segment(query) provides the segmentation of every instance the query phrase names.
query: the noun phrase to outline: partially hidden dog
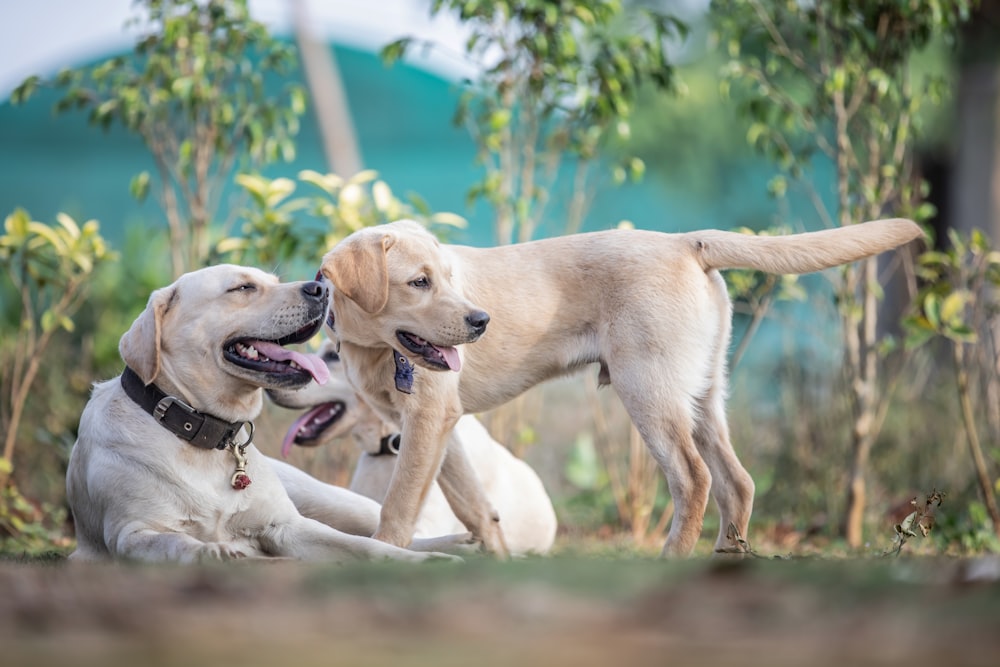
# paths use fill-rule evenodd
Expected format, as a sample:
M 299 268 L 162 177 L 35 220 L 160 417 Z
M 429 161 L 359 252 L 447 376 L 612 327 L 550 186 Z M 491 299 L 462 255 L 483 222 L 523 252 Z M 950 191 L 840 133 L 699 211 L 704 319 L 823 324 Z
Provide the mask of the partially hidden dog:
M 169 286 L 152 292 L 145 309 L 121 338 L 119 348 L 127 367 L 121 377 L 96 384 L 81 417 L 78 439 L 71 451 L 67 474 L 67 493 L 76 528 L 77 547 L 70 558 L 88 560 L 115 558 L 186 563 L 217 559 L 278 557 L 339 562 L 374 559 L 421 560 L 451 556 L 408 550 L 370 538 L 379 520 L 378 504 L 345 490 L 336 491 L 296 470 L 276 469 L 286 465 L 262 456 L 252 442 L 254 420 L 262 408 L 263 388 L 289 388 L 327 379 L 327 368 L 318 357 L 289 350 L 283 346 L 305 341 L 319 330 L 327 314 L 330 287 L 319 281 L 280 283 L 276 277 L 255 269 L 223 264 L 185 274 Z M 317 515 L 358 534 L 349 534 L 298 512 L 282 481 L 303 501 L 313 501 Z M 450 542 L 432 541 L 435 547 Z
M 731 526 L 746 538 L 755 485 L 733 451 L 725 415 L 726 357 L 731 331 L 731 305 L 720 269 L 745 268 L 776 274 L 798 274 L 817 271 L 889 251 L 923 235 L 918 225 L 906 219 L 886 219 L 814 232 L 775 237 L 711 230 L 674 234 L 637 230 L 602 231 L 489 248 L 444 245 L 417 223 L 405 220 L 355 231 L 326 253 L 320 271 L 334 285 L 330 321 L 350 381 L 374 409 L 402 430 L 398 469 L 384 498 L 376 539 L 405 546 L 412 537 L 419 509 L 436 477 L 458 518 L 499 556 L 507 552 L 501 523 L 460 447 L 453 447 L 452 429 L 462 414 L 485 411 L 508 401 L 540 382 L 598 364 L 599 382 L 613 387 L 666 478 L 675 508 L 663 555 L 690 555 L 700 535 L 710 491 L 721 514 L 716 551 L 733 550 Z
M 300 390 L 268 389 L 267 394 L 277 405 L 304 411 L 289 428 L 282 445 L 282 455 L 286 457 L 294 445 L 309 446 L 325 445 L 349 434 L 361 451 L 350 484 L 350 490 L 382 503 L 396 468 L 400 436 L 396 427 L 385 422 L 359 397 L 347 381 L 334 343 L 326 340 L 317 353 L 328 366 L 330 380 L 324 384 L 313 381 Z M 504 537 L 512 555 L 545 554 L 552 548 L 557 530 L 557 518 L 550 498 L 540 478 L 531 467 L 494 439 L 474 415 L 464 415 L 455 426 L 455 445 L 462 447 L 471 464 L 488 500 L 503 518 Z M 438 484 L 434 483 L 430 488 L 419 513 L 414 530 L 415 537 L 428 537 L 462 533 L 466 529 L 451 509 Z

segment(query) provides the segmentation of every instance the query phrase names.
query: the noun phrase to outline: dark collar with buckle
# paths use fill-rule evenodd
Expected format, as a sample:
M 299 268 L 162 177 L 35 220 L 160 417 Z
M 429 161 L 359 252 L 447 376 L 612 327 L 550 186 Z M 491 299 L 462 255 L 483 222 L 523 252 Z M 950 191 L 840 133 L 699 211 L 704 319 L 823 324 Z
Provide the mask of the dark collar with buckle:
M 179 398 L 166 394 L 154 384 L 146 385 L 132 369 L 126 366 L 121 378 L 121 384 L 126 394 L 165 428 L 183 440 L 203 449 L 225 449 L 233 443 L 236 436 L 248 422 L 239 421 L 228 422 L 207 414 L 198 412 Z
M 380 441 L 380 448 L 378 452 L 370 455 L 373 456 L 394 455 L 398 455 L 401 441 L 401 434 L 396 433 L 388 435 L 382 437 Z

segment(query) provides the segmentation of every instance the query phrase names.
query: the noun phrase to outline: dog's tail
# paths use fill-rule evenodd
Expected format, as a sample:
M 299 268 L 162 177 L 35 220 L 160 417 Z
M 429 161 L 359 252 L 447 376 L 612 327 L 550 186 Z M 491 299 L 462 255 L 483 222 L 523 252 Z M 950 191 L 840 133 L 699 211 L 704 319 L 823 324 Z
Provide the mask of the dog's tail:
M 900 246 L 924 235 L 920 227 L 911 220 L 899 218 L 879 220 L 813 232 L 780 236 L 761 236 L 714 230 L 692 232 L 687 235 L 691 240 L 704 270 L 746 268 L 777 274 L 799 274 L 817 271 L 862 259 Z

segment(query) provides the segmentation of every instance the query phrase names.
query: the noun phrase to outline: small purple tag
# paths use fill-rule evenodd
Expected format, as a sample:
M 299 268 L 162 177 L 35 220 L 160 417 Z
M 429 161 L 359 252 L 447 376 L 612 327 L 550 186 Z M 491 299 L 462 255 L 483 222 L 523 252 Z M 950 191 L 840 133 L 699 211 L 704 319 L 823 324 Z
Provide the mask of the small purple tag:
M 414 365 L 409 362 L 407 358 L 399 353 L 395 349 L 393 352 L 395 367 L 395 374 L 394 376 L 396 389 L 402 393 L 411 394 L 413 381 Z

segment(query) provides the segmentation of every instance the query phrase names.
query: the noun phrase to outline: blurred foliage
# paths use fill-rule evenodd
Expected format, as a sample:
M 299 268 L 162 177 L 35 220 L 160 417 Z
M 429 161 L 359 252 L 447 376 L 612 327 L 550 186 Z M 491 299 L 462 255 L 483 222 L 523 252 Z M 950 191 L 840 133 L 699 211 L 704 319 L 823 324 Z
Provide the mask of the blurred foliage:
M 1000 331 L 1000 251 L 994 250 L 987 236 L 977 229 L 967 237 L 949 229 L 947 250 L 925 252 L 919 259 L 919 275 L 926 282 L 914 303 L 913 312 L 904 322 L 907 332 L 907 344 L 911 347 L 919 346 L 936 337 L 944 338 L 950 347 L 963 428 L 977 477 L 982 501 L 993 527 L 995 535 L 1000 539 L 1000 511 L 994 493 L 1000 482 L 996 469 L 987 462 L 980 439 L 980 420 L 991 426 L 988 442 L 1000 443 Z M 994 443 L 994 457 L 1000 453 Z
M 924 76 L 914 81 L 910 58 L 936 39 L 952 40 L 974 4 L 968 0 L 934 0 L 876 3 L 845 1 L 803 4 L 781 0 L 713 0 L 712 12 L 721 42 L 731 58 L 722 71 L 721 90 L 725 98 L 734 100 L 741 115 L 749 122 L 746 139 L 807 191 L 826 227 L 843 226 L 888 216 L 907 216 L 923 222 L 935 212 L 925 198 L 928 185 L 915 174 L 915 140 L 922 129 L 921 107 L 941 102 L 948 88 L 941 77 Z M 898 347 L 880 339 L 880 303 L 887 278 L 879 275 L 878 259 L 873 257 L 841 267 L 834 289 L 841 320 L 845 394 L 852 407 L 850 474 L 844 488 L 848 499 L 841 525 L 851 547 L 861 547 L 868 463 L 902 365 Z M 836 174 L 833 206 L 803 175 L 818 154 L 832 161 Z M 790 185 L 783 175 L 772 180 L 769 191 L 782 197 Z M 896 350 L 895 360 L 879 358 L 888 350 Z M 900 272 L 901 279 L 909 280 L 912 294 L 912 272 Z
M 734 368 L 738 366 L 751 340 L 769 311 L 773 303 L 785 301 L 806 301 L 806 292 L 800 283 L 798 275 L 777 275 L 746 269 L 726 270 L 724 275 L 734 311 L 748 315 L 750 320 L 738 343 L 730 356 L 729 367 Z M 755 232 L 748 228 L 744 227 L 733 231 L 745 234 L 768 236 L 782 235 L 791 233 L 787 227 L 774 227 Z
M 948 249 L 927 251 L 918 258 L 918 275 L 925 283 L 914 303 L 915 312 L 907 318 L 907 346 L 919 347 L 938 335 L 956 344 L 975 344 L 980 342 L 978 332 L 1000 313 L 997 289 L 1000 288 L 1000 250 L 994 250 L 988 236 L 978 229 L 965 236 L 954 230 L 948 230 Z
M 4 335 L 0 341 L 0 367 L 4 368 L 0 382 L 0 419 L 4 440 L 0 459 L 0 538 L 27 548 L 49 532 L 41 523 L 52 512 L 38 512 L 22 496 L 13 478 L 16 446 L 26 440 L 21 425 L 28 399 L 56 334 L 62 332 L 73 333 L 76 327 L 74 316 L 83 303 L 91 279 L 99 266 L 116 258 L 100 234 L 97 221 L 91 220 L 81 226 L 68 215 L 59 214 L 56 226 L 34 221 L 26 211 L 19 208 L 5 218 L 4 234 L 0 236 L 0 263 L 9 279 L 9 285 L 0 285 L 0 292 L 13 296 L 22 306 L 16 324 L 5 318 L 2 325 Z
M 481 198 L 494 207 L 496 240 L 500 244 L 530 240 L 544 212 L 551 188 L 564 161 L 574 161 L 573 193 L 569 207 L 567 232 L 578 230 L 587 206 L 591 166 L 598 160 L 600 149 L 613 135 L 628 136 L 628 122 L 643 84 L 666 90 L 674 86 L 673 66 L 666 61 L 667 40 L 686 35 L 686 26 L 675 18 L 646 8 L 626 7 L 618 0 L 434 0 L 431 5 L 432 16 L 444 11 L 455 13 L 471 33 L 465 45 L 465 55 L 481 73 L 467 83 L 455 113 L 455 124 L 467 127 L 477 146 L 479 160 L 485 167 L 485 176 L 468 190 L 470 204 Z M 435 45 L 407 36 L 388 45 L 381 51 L 386 62 L 394 62 L 414 48 L 431 48 Z M 615 180 L 641 176 L 645 166 L 635 157 L 622 159 L 612 170 Z
M 745 139 L 797 180 L 818 152 L 837 162 L 839 195 L 835 212 L 818 211 L 828 222 L 838 218 L 841 224 L 879 217 L 890 201 L 901 214 L 924 220 L 934 211 L 920 201 L 919 186 L 912 177 L 914 143 L 924 128 L 924 107 L 940 104 L 950 91 L 943 74 L 912 71 L 911 58 L 937 39 L 952 40 L 974 3 L 967 0 L 880 3 L 848 2 L 803 4 L 766 0 L 715 0 L 712 7 L 720 41 L 731 58 L 722 71 L 721 93 L 736 102 L 740 114 L 750 121 Z
M 115 57 L 86 69 L 61 71 L 52 81 L 42 82 L 38 76 L 27 79 L 11 95 L 15 105 L 26 102 L 39 85 L 50 85 L 66 92 L 54 107 L 59 113 L 74 109 L 89 110 L 89 122 L 107 129 L 116 123 L 141 137 L 154 158 L 161 205 L 168 221 L 174 277 L 204 265 L 209 255 L 209 228 L 217 211 L 222 189 L 234 170 L 261 166 L 280 158 L 291 160 L 295 153 L 294 137 L 305 109 L 305 92 L 300 86 L 291 86 L 278 98 L 269 97 L 265 90 L 265 75 L 284 75 L 296 62 L 291 48 L 271 38 L 264 25 L 250 18 L 246 0 L 138 0 L 139 14 L 133 23 L 140 33 L 131 57 Z M 136 199 L 145 199 L 153 179 L 146 171 L 135 176 L 130 187 Z
M 300 261 L 311 267 L 318 266 L 324 254 L 345 236 L 364 227 L 406 218 L 417 220 L 441 236 L 447 236 L 448 229 L 463 228 L 468 224 L 464 218 L 452 213 L 431 211 L 425 202 L 413 194 L 408 203 L 397 198 L 387 183 L 374 170 L 365 170 L 347 179 L 331 173 L 326 175 L 308 169 L 299 173 L 297 182 L 287 178 L 269 179 L 258 175 L 240 174 L 235 180 L 250 195 L 251 207 L 243 211 L 241 235 L 224 238 L 214 248 L 213 259 L 273 267 Z M 310 185 L 310 192 L 293 198 L 299 184 Z
M 48 502 L 34 504 L 24 497 L 13 483 L 0 487 L 0 554 L 27 556 L 37 556 L 50 553 L 54 550 L 65 551 L 73 542 L 65 536 L 66 509 Z

